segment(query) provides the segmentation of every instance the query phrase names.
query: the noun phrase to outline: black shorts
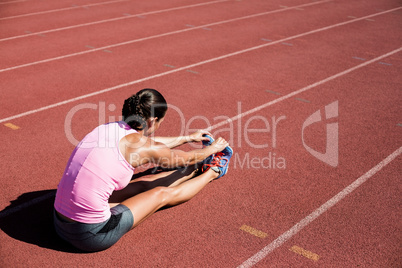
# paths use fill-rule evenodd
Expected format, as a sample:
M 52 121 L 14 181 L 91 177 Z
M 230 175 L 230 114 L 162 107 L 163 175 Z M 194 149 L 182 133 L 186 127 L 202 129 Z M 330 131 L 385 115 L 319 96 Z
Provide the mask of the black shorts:
M 92 252 L 104 250 L 110 247 L 114 244 L 126 233 L 131 229 L 134 222 L 133 216 L 129 208 L 121 204 L 111 208 L 111 217 L 107 220 L 101 223 L 90 224 L 74 222 L 68 222 L 62 219 L 54 211 L 54 223 L 57 234 L 64 240 L 68 242 L 78 249 L 88 252 Z

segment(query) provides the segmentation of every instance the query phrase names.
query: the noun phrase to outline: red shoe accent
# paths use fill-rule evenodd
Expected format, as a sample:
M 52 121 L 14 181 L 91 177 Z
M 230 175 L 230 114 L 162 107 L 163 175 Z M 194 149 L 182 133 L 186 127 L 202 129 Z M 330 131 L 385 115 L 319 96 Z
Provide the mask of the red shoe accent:
M 226 158 L 222 158 L 225 154 L 221 152 L 217 152 L 214 157 L 209 164 L 204 164 L 202 167 L 202 172 L 208 171 L 207 170 L 211 167 L 215 167 L 213 166 L 220 167 L 224 167 L 228 164 L 228 160 Z M 224 162 L 224 164 L 221 164 L 222 159 Z

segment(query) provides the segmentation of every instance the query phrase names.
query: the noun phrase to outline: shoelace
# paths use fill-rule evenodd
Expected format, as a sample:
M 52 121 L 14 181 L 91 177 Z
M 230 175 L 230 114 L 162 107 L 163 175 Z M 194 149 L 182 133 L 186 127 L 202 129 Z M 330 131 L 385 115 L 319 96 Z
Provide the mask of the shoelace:
M 216 166 L 217 167 L 224 167 L 228 164 L 228 160 L 226 158 L 222 158 L 225 154 L 221 152 L 217 152 L 219 153 L 216 153 L 213 159 L 212 159 L 210 164 L 204 164 L 202 168 L 202 170 L 203 172 L 207 170 L 208 170 L 208 168 Z M 222 160 L 225 163 L 221 164 Z

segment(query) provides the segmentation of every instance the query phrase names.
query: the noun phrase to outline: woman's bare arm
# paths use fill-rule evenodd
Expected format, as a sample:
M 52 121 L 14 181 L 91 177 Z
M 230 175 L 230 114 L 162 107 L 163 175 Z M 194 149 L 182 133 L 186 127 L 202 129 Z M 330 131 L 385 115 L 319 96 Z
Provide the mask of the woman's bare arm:
M 152 138 L 157 142 L 165 144 L 166 146 L 170 148 L 174 148 L 189 142 L 199 142 L 204 140 L 208 140 L 209 139 L 203 136 L 204 135 L 208 135 L 212 136 L 213 135 L 209 132 L 205 130 L 199 130 L 187 136 L 169 137 L 156 137 Z
M 214 143 L 202 149 L 198 149 L 190 151 L 173 150 L 164 144 L 162 143 L 147 142 L 140 147 L 134 146 L 127 146 L 125 153 L 125 158 L 134 168 L 148 163 L 152 163 L 165 168 L 173 168 L 186 166 L 198 163 L 202 161 L 210 155 L 221 151 L 228 145 L 227 141 L 222 138 L 218 138 Z

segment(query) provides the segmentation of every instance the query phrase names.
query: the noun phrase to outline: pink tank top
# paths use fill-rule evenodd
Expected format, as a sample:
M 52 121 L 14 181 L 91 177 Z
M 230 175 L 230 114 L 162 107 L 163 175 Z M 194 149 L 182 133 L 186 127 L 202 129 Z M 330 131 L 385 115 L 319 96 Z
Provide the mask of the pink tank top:
M 84 223 L 99 223 L 108 220 L 111 215 L 108 199 L 114 190 L 120 190 L 127 186 L 131 179 L 134 169 L 125 159 L 121 153 L 118 146 L 121 139 L 125 136 L 136 132 L 123 121 L 119 121 L 99 126 L 87 135 L 84 138 L 77 146 L 70 157 L 68 163 L 58 187 L 54 206 L 56 210 L 65 216 L 76 221 Z

